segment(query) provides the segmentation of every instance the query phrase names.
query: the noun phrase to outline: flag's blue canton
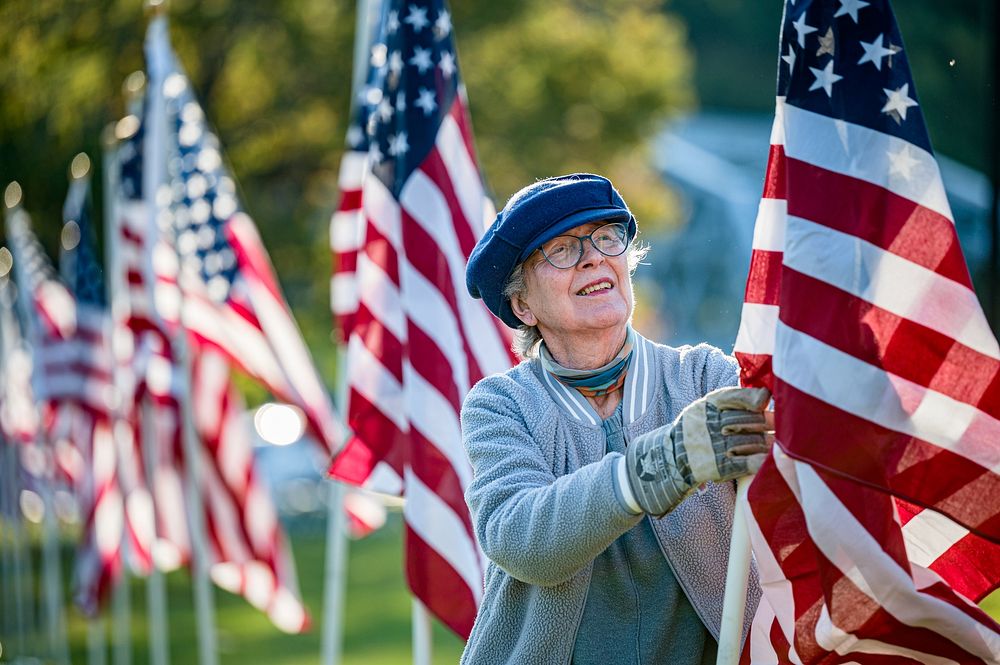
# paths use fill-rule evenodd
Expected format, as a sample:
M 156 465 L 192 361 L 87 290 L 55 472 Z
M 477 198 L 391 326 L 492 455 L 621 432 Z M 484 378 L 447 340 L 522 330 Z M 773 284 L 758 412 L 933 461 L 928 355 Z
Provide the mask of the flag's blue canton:
M 168 171 L 172 192 L 171 218 L 176 245 L 183 270 L 198 275 L 205 286 L 208 295 L 216 302 L 226 302 L 237 273 L 237 259 L 225 232 L 225 223 L 239 210 L 235 184 L 223 166 L 217 137 L 209 129 L 203 112 L 190 90 L 190 85 L 180 73 L 168 79 L 168 87 L 174 94 L 167 94 L 168 118 L 171 150 Z
M 408 177 L 422 162 L 432 148 L 442 120 L 449 110 L 460 86 L 449 11 L 442 0 L 389 0 L 384 8 L 378 36 L 372 48 L 368 84 L 364 93 L 367 107 L 360 112 L 366 117 L 370 156 L 374 173 L 397 197 Z
M 903 139 L 930 152 L 931 148 L 900 34 L 888 0 L 789 0 L 785 7 L 778 73 L 778 95 L 786 97 L 786 103 L 814 112 L 862 126 Z
M 142 187 L 142 161 L 144 126 L 140 120 L 134 133 L 120 143 L 118 150 L 118 156 L 120 168 L 120 186 L 123 197 L 129 200 L 142 200 L 143 196 Z
M 89 188 L 89 183 L 81 196 L 73 197 L 73 209 L 65 211 L 66 222 L 76 222 L 79 232 L 79 240 L 75 248 L 68 251 L 61 261 L 69 259 L 73 273 L 67 276 L 68 286 L 78 302 L 91 304 L 102 307 L 106 307 L 106 297 L 102 269 L 97 256 L 95 231 L 91 218 Z

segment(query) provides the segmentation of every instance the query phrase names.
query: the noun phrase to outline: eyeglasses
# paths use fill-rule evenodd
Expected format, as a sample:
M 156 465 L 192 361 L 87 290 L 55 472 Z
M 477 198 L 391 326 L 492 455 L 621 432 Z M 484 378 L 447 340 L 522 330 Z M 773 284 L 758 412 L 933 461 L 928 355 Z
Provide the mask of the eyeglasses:
M 569 269 L 575 267 L 583 257 L 585 247 L 584 240 L 589 239 L 592 245 L 602 254 L 610 257 L 619 256 L 625 252 L 630 242 L 626 225 L 619 223 L 609 223 L 599 227 L 589 234 L 584 236 L 562 235 L 553 238 L 542 245 L 539 249 L 546 260 L 557 269 Z

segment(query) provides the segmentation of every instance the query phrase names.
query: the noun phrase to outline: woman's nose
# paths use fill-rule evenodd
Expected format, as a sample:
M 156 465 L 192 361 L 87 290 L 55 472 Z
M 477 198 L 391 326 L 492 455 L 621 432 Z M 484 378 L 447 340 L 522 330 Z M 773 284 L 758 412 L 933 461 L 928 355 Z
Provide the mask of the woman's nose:
M 577 265 L 578 268 L 588 267 L 592 267 L 604 261 L 604 255 L 599 251 L 596 248 L 589 238 L 583 239 L 583 254 Z

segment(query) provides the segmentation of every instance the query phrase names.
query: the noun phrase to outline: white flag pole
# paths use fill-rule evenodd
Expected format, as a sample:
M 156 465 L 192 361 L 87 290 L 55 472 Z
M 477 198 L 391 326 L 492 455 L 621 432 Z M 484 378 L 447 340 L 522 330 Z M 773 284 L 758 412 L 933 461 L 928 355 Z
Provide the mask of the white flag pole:
M 344 506 L 345 489 L 342 483 L 335 481 L 328 481 L 328 506 L 324 586 L 324 603 L 323 630 L 321 636 L 321 664 L 326 665 L 339 665 L 342 656 L 343 614 L 346 579 L 347 557 L 346 520 Z
M 59 531 L 55 509 L 54 491 L 51 484 L 54 480 L 52 473 L 54 463 L 51 444 L 46 441 L 45 446 L 47 459 L 46 464 L 46 477 L 41 484 L 41 491 L 44 509 L 43 522 L 43 562 L 46 612 L 50 653 L 54 661 L 63 665 L 69 665 L 69 657 L 63 597 L 63 579 L 60 565 L 59 540 Z
M 413 659 L 414 665 L 430 665 L 432 652 L 432 639 L 430 615 L 426 608 L 420 600 L 414 597 L 412 601 L 412 637 Z
M 723 611 L 717 659 L 717 665 L 737 665 L 741 652 L 743 627 L 750 566 L 751 551 L 747 521 L 747 490 L 754 477 L 750 476 L 738 479 L 723 607 Z
M 154 429 L 152 407 L 147 397 L 141 403 L 141 429 L 143 466 L 150 493 L 153 523 L 152 562 L 150 573 L 146 581 L 147 607 L 147 621 L 149 628 L 149 652 L 151 665 L 170 665 L 169 651 L 166 590 L 164 575 L 158 565 L 156 553 L 158 541 L 155 494 L 156 470 L 158 451 L 157 437 Z
M 87 628 L 88 662 L 91 665 L 107 665 L 106 653 L 107 647 L 103 615 L 99 614 L 87 619 Z
M 117 332 L 113 326 L 124 317 L 124 313 L 119 311 L 123 304 L 121 264 L 120 250 L 117 242 L 118 234 L 120 178 L 120 164 L 117 151 L 116 122 L 105 127 L 102 138 L 103 150 L 104 233 L 105 243 L 105 282 L 108 302 L 112 316 L 112 340 Z M 130 605 L 128 560 L 130 552 L 124 526 L 121 534 L 120 573 L 113 581 L 111 600 L 111 625 L 114 665 L 131 665 Z M 122 368 L 116 351 L 112 347 L 114 385 L 117 395 L 112 425 L 112 435 L 117 458 L 119 479 L 122 479 L 122 465 L 126 454 L 130 454 L 122 438 L 120 424 L 123 412 L 125 383 L 122 376 Z M 128 98 L 128 103 L 134 106 L 134 99 Z M 131 91 L 126 83 L 126 96 Z
M 7 575 L 4 588 L 5 608 L 6 619 L 4 628 L 9 636 L 16 636 L 19 651 L 23 654 L 26 628 L 24 618 L 24 592 L 22 582 L 22 544 L 21 527 L 19 518 L 17 469 L 18 465 L 16 443 L 8 441 L 2 442 L 4 458 L 4 476 L 0 490 L 3 496 L 4 509 L 5 522 L 4 527 L 6 547 L 5 552 L 5 568 Z

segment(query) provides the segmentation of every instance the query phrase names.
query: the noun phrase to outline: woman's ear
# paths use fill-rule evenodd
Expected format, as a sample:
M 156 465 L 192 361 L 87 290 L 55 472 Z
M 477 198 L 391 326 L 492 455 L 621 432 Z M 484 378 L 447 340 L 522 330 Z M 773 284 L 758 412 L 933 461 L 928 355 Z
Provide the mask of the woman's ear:
M 520 295 L 515 295 L 510 299 L 511 308 L 514 314 L 525 324 L 529 326 L 534 326 L 538 324 L 537 319 L 531 311 L 526 301 Z

